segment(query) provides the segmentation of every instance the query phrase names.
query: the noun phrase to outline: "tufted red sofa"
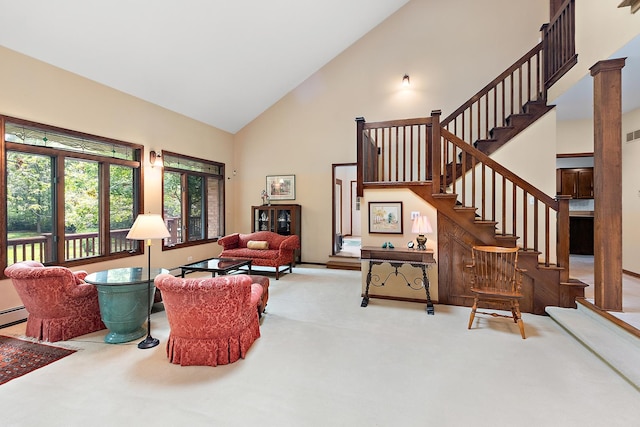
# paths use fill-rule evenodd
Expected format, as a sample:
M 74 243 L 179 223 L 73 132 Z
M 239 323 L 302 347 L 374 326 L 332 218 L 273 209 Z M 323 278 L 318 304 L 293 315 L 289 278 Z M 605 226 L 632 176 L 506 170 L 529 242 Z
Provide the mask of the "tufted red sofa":
M 28 313 L 26 329 L 26 335 L 41 340 L 53 342 L 69 339 L 96 331 L 105 329 L 100 313 L 97 290 L 95 286 L 84 282 L 87 272 L 83 271 L 74 272 L 65 267 L 58 266 L 46 267 L 35 261 L 24 261 L 13 264 L 5 269 L 5 275 L 11 278 L 13 285 Z
M 218 240 L 218 244 L 223 246 L 223 250 L 219 257 L 222 258 L 233 258 L 252 259 L 252 266 L 261 266 L 274 267 L 276 280 L 279 280 L 280 266 L 287 266 L 282 272 L 287 271 L 291 272 L 295 264 L 295 250 L 300 248 L 300 240 L 298 235 L 281 235 L 274 232 L 266 231 L 259 231 L 254 233 L 244 234 L 235 233 L 223 237 Z M 246 247 L 250 241 L 255 242 L 267 242 L 269 249 L 253 249 Z
M 184 366 L 191 365 L 215 366 L 232 363 L 244 357 L 255 340 L 260 337 L 259 318 L 256 308 L 262 295 L 262 286 L 256 283 L 247 275 L 232 275 L 212 277 L 188 278 L 175 277 L 169 274 L 157 275 L 154 281 L 157 288 L 161 290 L 165 309 L 170 328 L 170 333 L 166 348 L 167 356 L 170 362 Z

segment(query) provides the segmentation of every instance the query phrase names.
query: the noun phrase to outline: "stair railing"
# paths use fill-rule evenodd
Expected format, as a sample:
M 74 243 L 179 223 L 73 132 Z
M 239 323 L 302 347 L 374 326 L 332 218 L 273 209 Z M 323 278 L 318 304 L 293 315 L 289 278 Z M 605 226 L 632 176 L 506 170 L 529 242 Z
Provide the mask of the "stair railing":
M 396 182 L 409 182 L 430 181 L 432 177 L 430 140 L 433 125 L 438 128 L 439 115 L 431 117 L 367 123 L 362 117 L 356 119 L 357 125 L 357 153 L 358 161 L 357 184 L 357 194 L 362 197 L 363 183 Z
M 535 46 L 512 65 L 442 121 L 442 126 L 463 140 L 472 143 L 485 139 L 491 139 L 491 132 L 493 128 L 506 126 L 510 115 L 522 113 L 527 103 L 534 101 L 545 101 L 548 88 L 561 78 L 577 61 L 575 50 L 575 0 L 566 0 L 549 23 L 542 26 L 542 41 Z
M 544 100 L 544 93 L 542 70 L 542 41 L 524 55 L 512 65 L 442 121 L 442 126 L 463 140 L 472 143 L 482 139 L 491 139 L 490 131 L 496 127 L 503 127 L 507 125 L 507 119 L 510 115 L 522 112 L 526 102 Z
M 544 24 L 541 28 L 542 36 L 542 45 L 544 64 L 544 81 L 545 91 L 549 88 L 556 82 L 572 67 L 577 63 L 577 55 L 575 52 L 575 0 L 566 0 L 561 6 L 558 11 L 548 24 Z
M 478 221 L 495 221 L 497 225 L 496 235 L 519 236 L 518 245 L 525 250 L 532 250 L 540 252 L 545 266 L 556 265 L 564 268 L 562 280 L 567 280 L 569 255 L 568 235 L 569 225 L 568 199 L 563 197 L 552 198 L 480 151 L 471 146 L 451 132 L 443 128 L 440 132 L 440 144 L 433 144 L 434 176 L 440 175 L 439 183 L 450 183 L 436 186 L 434 178 L 434 191 L 440 189 L 440 193 L 452 193 L 458 195 L 458 202 L 463 206 L 475 207 Z M 567 230 L 563 233 L 556 233 L 560 230 Z M 561 235 L 566 237 L 557 239 Z

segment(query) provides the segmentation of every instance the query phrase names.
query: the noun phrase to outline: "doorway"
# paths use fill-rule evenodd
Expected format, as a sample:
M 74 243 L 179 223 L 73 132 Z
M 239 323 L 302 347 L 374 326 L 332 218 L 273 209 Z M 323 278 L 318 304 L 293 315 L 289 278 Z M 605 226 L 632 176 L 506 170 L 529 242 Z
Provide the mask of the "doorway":
M 333 208 L 332 231 L 332 256 L 339 256 L 356 258 L 360 258 L 361 234 L 361 225 L 360 198 L 357 197 L 356 188 L 357 183 L 356 179 L 357 167 L 356 163 L 347 163 L 343 164 L 332 164 L 333 199 L 332 204 Z

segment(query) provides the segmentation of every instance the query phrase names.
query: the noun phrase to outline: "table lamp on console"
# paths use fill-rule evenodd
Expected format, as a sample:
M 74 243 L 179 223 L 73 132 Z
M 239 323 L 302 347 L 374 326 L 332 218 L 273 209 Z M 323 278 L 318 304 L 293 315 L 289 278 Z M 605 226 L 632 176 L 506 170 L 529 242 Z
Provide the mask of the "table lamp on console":
M 159 340 L 151 336 L 150 328 L 151 298 L 151 239 L 161 239 L 170 237 L 170 234 L 161 215 L 157 214 L 139 214 L 126 237 L 127 239 L 138 240 L 147 240 L 148 265 L 147 270 L 148 274 L 147 291 L 148 314 L 147 319 L 147 337 L 138 344 L 138 348 L 143 349 L 155 347 L 159 344 Z
M 427 216 L 418 216 L 413 220 L 412 229 L 412 233 L 419 234 L 416 238 L 417 246 L 416 250 L 426 250 L 426 246 L 427 238 L 423 235 L 426 233 L 432 233 L 432 228 L 429 220 Z

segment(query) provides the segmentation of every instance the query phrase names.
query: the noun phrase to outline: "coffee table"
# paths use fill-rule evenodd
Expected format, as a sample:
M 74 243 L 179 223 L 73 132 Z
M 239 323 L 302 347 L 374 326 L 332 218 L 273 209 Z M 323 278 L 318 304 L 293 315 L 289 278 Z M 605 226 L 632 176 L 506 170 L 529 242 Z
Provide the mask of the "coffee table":
M 252 260 L 248 259 L 224 258 L 214 258 L 212 259 L 206 260 L 186 265 L 180 266 L 181 272 L 181 277 L 183 277 L 187 274 L 193 272 L 211 272 L 213 278 L 216 274 L 221 275 L 226 275 L 232 273 L 242 273 L 251 274 L 251 268 Z M 241 267 L 248 267 L 248 269 L 244 269 Z

